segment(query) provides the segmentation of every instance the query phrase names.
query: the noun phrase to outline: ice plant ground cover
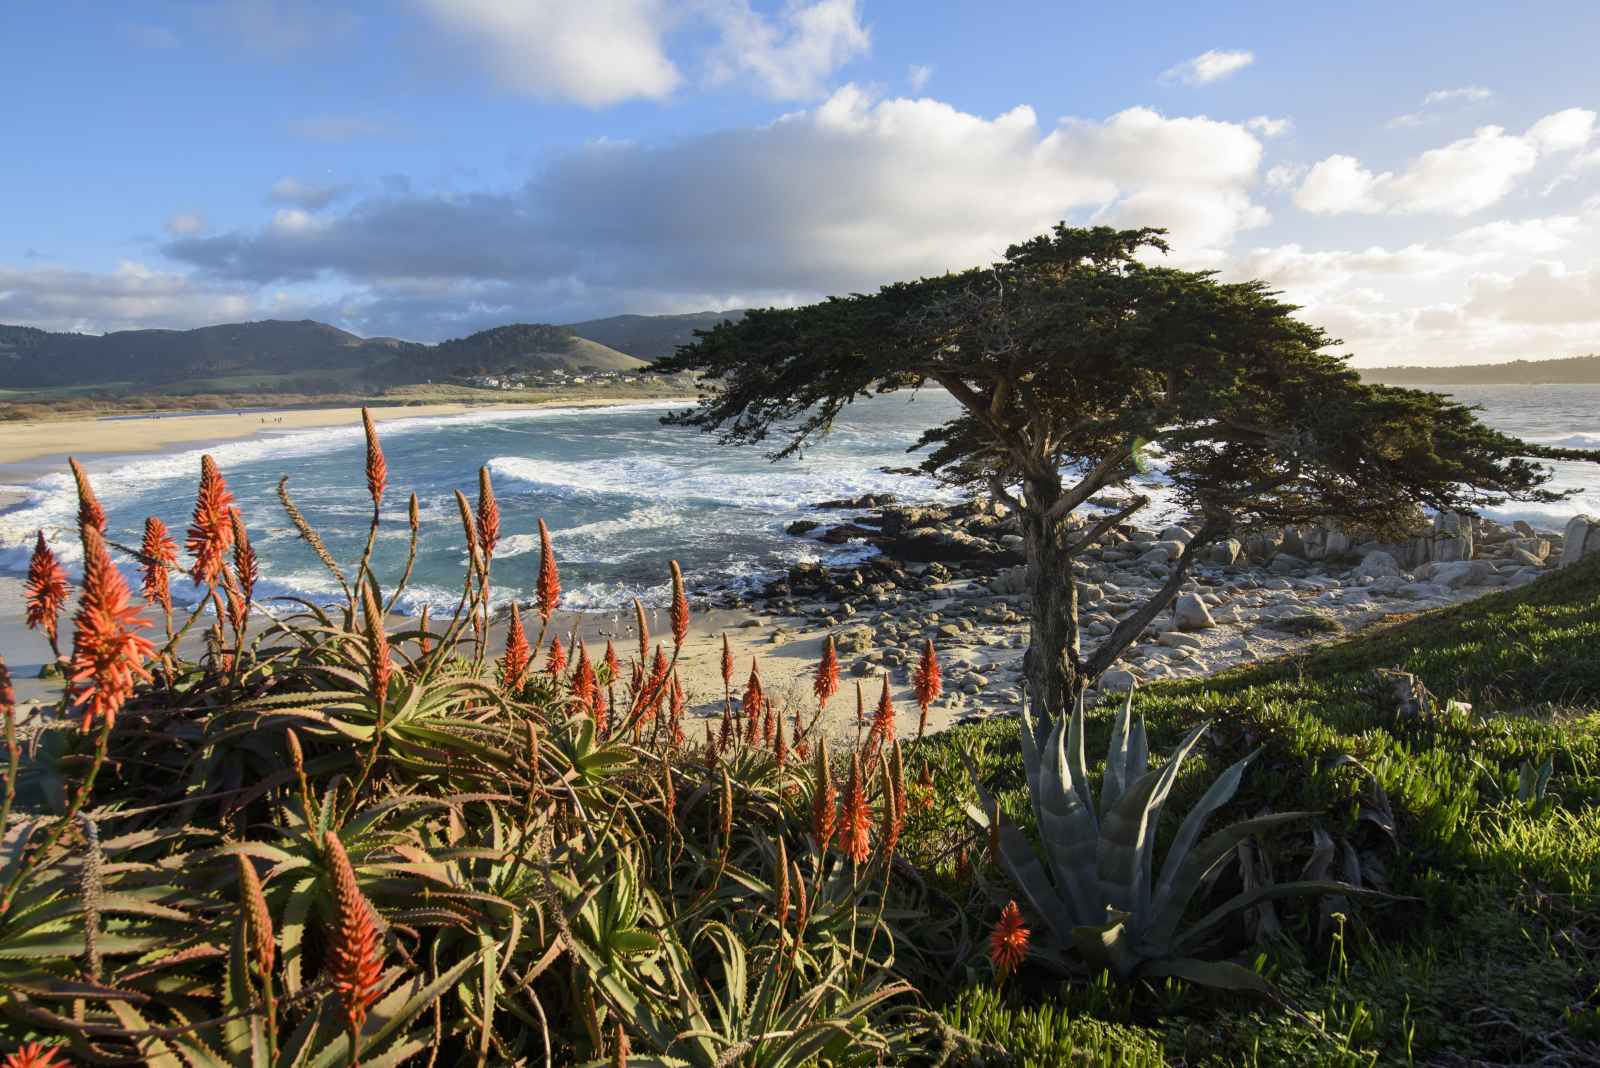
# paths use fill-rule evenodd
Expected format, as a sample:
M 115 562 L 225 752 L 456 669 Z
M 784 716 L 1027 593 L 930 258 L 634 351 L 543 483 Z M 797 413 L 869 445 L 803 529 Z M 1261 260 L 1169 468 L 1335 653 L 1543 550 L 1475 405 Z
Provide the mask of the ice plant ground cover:
M 1051 773 L 1028 773 L 1066 711 L 1040 712 L 1030 739 L 1014 719 L 896 740 L 886 691 L 858 687 L 852 723 L 829 646 L 807 705 L 781 708 L 751 668 L 725 657 L 723 717 L 687 725 L 674 670 L 692 631 L 682 576 L 673 568 L 669 633 L 651 636 L 639 611 L 636 647 L 599 653 L 551 626 L 561 595 L 557 558 L 542 528 L 540 573 L 503 640 L 492 642 L 488 604 L 501 519 L 487 474 L 474 501 L 458 493 L 459 539 L 468 550 L 457 611 L 426 626 L 387 615 L 411 574 L 377 575 L 369 565 L 389 473 L 369 422 L 366 480 L 374 526 L 359 560 L 336 560 L 281 486 L 282 507 L 345 594 L 334 605 L 292 604 L 271 621 L 254 601 L 255 552 L 220 468 L 205 464 L 182 560 L 159 528 L 138 548 L 106 543 L 104 511 L 79 470 L 86 587 L 64 596 L 47 556 L 28 592 L 30 625 L 59 628 L 71 689 L 44 726 L 19 739 L 5 685 L 7 745 L 0 868 L 0 1064 L 310 1065 L 479 1064 L 805 1065 L 810 1064 L 1593 1064 L 1600 1050 L 1600 563 L 1284 662 L 1136 694 L 1130 707 L 1090 709 Z M 1164 857 L 1210 855 L 1188 901 L 1182 959 L 1141 943 L 1138 969 L 1112 969 L 1030 895 L 1029 857 L 1095 909 L 1136 914 Z M 1034 815 L 1060 812 L 1067 794 L 1099 801 L 1095 836 L 1058 851 Z M 203 611 L 173 615 L 162 578 L 201 589 Z M 937 651 L 918 663 L 918 702 L 938 695 Z M 113 560 L 139 568 L 146 597 L 137 599 Z M 178 655 L 190 633 L 206 639 L 197 660 Z M 1402 702 L 1386 669 L 1410 671 Z M 425 532 L 410 510 L 411 560 Z

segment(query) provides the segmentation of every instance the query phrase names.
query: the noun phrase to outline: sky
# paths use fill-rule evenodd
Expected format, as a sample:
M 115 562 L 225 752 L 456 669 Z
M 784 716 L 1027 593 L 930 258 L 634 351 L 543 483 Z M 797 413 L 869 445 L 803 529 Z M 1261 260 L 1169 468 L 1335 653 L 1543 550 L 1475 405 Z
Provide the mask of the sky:
M 0 24 L 0 322 L 90 333 L 270 318 L 318 318 L 361 334 L 438 341 L 496 324 L 793 304 L 999 260 L 1007 246 L 1062 222 L 1168 228 L 1172 265 L 1271 282 L 1362 365 L 1470 363 L 1600 352 L 1600 63 L 1600 5 L 1592 3 L 1107 4 L 856 0 L 388 0 L 382 3 L 243 0 L 7 0 Z

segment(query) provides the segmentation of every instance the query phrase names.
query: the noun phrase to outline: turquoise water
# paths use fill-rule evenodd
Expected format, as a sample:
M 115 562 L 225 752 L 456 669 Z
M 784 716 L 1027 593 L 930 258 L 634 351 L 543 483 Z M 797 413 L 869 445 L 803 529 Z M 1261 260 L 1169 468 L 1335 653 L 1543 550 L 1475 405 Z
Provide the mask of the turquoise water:
M 397 421 L 380 427 L 391 475 L 378 551 L 379 574 L 399 575 L 407 549 L 406 500 L 413 490 L 420 500 L 425 538 L 406 608 L 455 605 L 466 555 L 453 491 L 475 498 L 478 466 L 488 463 L 501 505 L 503 533 L 495 570 L 500 597 L 530 590 L 538 567 L 536 520 L 543 516 L 553 532 L 570 608 L 623 607 L 634 595 L 662 599 L 668 559 L 678 559 L 691 579 L 707 585 L 750 583 L 803 560 L 841 562 L 862 556 L 860 547 L 833 547 L 783 534 L 793 520 L 837 518 L 811 506 L 824 499 L 887 491 L 911 499 L 949 495 L 927 480 L 883 470 L 916 463 L 906 451 L 924 429 L 954 415 L 956 404 L 940 391 L 875 398 L 850 407 L 833 434 L 800 459 L 769 463 L 760 447 L 722 447 L 709 435 L 659 424 L 664 405 L 479 414 Z M 363 478 L 361 428 L 352 425 L 223 444 L 211 448 L 244 512 L 263 563 L 264 593 L 331 594 L 337 587 L 289 526 L 275 497 L 276 482 L 287 473 L 297 503 L 343 562 L 359 557 L 370 509 Z M 136 544 L 146 514 L 162 517 L 181 542 L 192 504 L 201 450 L 114 460 L 91 468 L 116 540 Z M 1532 387 L 1450 388 L 1461 400 L 1480 405 L 1489 424 L 1533 440 L 1600 448 L 1600 386 Z M 77 557 L 71 479 L 63 471 L 22 487 L 29 500 L 0 517 L 0 569 L 20 573 L 35 531 L 41 528 L 69 563 Z M 1600 467 L 1562 463 L 1556 485 L 1590 487 L 1572 504 L 1530 509 L 1512 506 L 1493 514 L 1556 528 L 1577 510 L 1600 514 Z

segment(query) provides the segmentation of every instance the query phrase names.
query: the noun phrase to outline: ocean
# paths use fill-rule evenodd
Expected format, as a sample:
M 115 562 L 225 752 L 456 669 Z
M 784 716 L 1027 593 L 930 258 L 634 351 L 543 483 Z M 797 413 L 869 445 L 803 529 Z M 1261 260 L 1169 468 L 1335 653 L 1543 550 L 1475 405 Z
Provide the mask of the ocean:
M 692 583 L 709 586 L 754 584 L 803 560 L 843 564 L 871 551 L 787 536 L 784 528 L 797 519 L 836 520 L 839 513 L 816 510 L 817 501 L 887 492 L 906 500 L 952 499 L 955 494 L 921 477 L 891 470 L 915 465 L 919 457 L 907 452 L 923 430 L 954 415 L 956 404 L 939 390 L 889 395 L 852 405 L 829 436 L 799 458 L 769 463 L 763 446 L 728 447 L 697 431 L 661 425 L 661 414 L 682 403 L 638 404 L 601 409 L 546 409 L 398 420 L 379 427 L 391 475 L 376 559 L 380 576 L 398 576 L 407 551 L 406 497 L 418 494 L 423 526 L 422 550 L 402 610 L 455 606 L 465 562 L 465 543 L 454 498 L 457 488 L 475 500 L 478 466 L 488 464 L 500 503 L 503 534 L 494 565 L 498 597 L 528 596 L 538 569 L 537 519 L 543 518 L 552 530 L 568 608 L 615 612 L 637 595 L 658 603 L 666 594 L 667 560 L 677 559 Z M 108 512 L 112 540 L 137 545 L 145 515 L 161 516 L 181 545 L 192 504 L 202 451 L 213 454 L 235 494 L 263 564 L 262 595 L 330 596 L 338 588 L 288 524 L 275 494 L 278 478 L 288 474 L 290 493 L 340 561 L 355 561 L 365 540 L 370 504 L 364 487 L 362 429 L 303 430 L 154 456 L 122 457 L 89 465 L 94 484 Z M 1533 441 L 1600 449 L 1600 386 L 1521 386 L 1438 388 L 1474 405 L 1488 424 Z M 77 562 L 72 481 L 65 469 L 16 488 L 25 499 L 0 517 L 0 572 L 20 574 L 39 528 L 69 564 Z M 1581 495 L 1564 505 L 1529 508 L 1512 505 L 1489 514 L 1557 529 L 1575 512 L 1600 513 L 1600 467 L 1566 462 L 1556 465 L 1555 487 L 1582 487 Z

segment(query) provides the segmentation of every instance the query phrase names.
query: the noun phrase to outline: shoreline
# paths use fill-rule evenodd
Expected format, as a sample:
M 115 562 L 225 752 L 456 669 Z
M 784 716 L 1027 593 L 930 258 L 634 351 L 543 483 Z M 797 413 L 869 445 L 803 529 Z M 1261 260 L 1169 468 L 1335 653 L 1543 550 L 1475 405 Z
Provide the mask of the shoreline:
M 122 459 L 150 458 L 237 441 L 272 438 L 299 431 L 360 425 L 360 406 L 338 405 L 312 408 L 254 408 L 223 412 L 172 412 L 143 415 L 0 423 L 0 513 L 27 500 L 20 488 L 48 474 L 64 471 L 69 454 L 89 461 L 92 470 Z M 405 420 L 443 417 L 478 412 L 489 413 L 565 408 L 600 408 L 675 399 L 673 395 L 657 394 L 611 398 L 588 395 L 567 399 L 496 402 L 454 402 L 386 405 L 369 409 L 378 425 Z

